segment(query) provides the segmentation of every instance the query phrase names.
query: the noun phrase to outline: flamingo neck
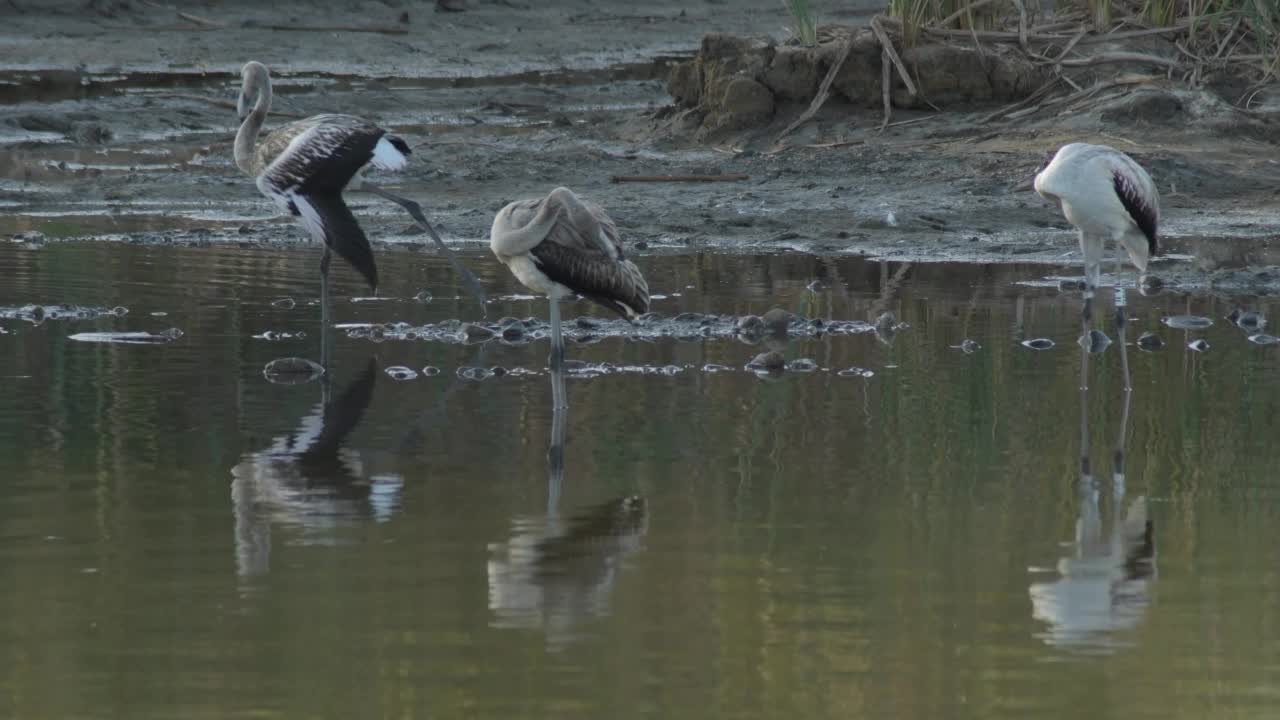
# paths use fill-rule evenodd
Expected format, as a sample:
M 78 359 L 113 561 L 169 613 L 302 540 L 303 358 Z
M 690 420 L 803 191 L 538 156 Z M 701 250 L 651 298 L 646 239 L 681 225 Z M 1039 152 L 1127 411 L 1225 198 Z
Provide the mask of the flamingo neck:
M 241 125 L 236 136 L 234 146 L 234 157 L 237 167 L 243 172 L 251 176 L 255 174 L 255 147 L 261 128 L 270 109 L 272 97 L 271 88 L 269 81 L 264 81 L 258 84 L 259 91 L 256 103 Z

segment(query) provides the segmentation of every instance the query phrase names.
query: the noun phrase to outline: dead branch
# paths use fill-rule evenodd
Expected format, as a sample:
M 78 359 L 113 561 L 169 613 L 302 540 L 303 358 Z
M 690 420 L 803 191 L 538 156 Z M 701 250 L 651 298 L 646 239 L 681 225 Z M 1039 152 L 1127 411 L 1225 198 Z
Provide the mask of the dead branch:
M 713 182 L 742 181 L 750 179 L 748 175 L 738 174 L 725 174 L 721 175 L 680 175 L 658 176 L 611 176 L 610 181 L 614 183 L 635 182 L 657 183 L 664 182 Z
M 976 0 L 957 10 L 936 24 L 940 27 L 948 27 L 954 22 L 962 17 L 967 17 L 972 11 L 987 5 L 995 0 Z
M 850 54 L 853 44 L 853 39 L 851 35 L 845 42 L 845 46 L 837 59 L 832 65 L 823 79 L 816 95 L 804 112 L 775 137 L 773 144 L 776 145 L 791 132 L 816 114 L 829 97 L 831 85 Z
M 882 79 L 883 119 L 879 129 L 880 133 L 886 128 L 892 113 L 891 90 L 891 77 L 890 60 L 887 48 L 882 48 L 882 55 L 881 59 L 882 69 Z
M 1170 68 L 1181 67 L 1177 60 L 1142 53 L 1130 52 L 1114 52 L 1112 53 L 1102 53 L 1095 55 L 1056 61 L 1057 64 L 1070 67 L 1075 67 L 1118 62 L 1135 62 L 1152 64 Z
M 870 21 L 870 26 L 875 33 L 883 48 L 888 54 L 909 92 L 913 97 L 919 94 L 917 89 L 907 70 L 898 55 L 892 43 L 880 22 L 880 16 L 873 16 Z
M 278 31 L 317 32 L 347 32 L 404 35 L 409 34 L 410 30 L 404 27 L 388 26 L 306 26 L 284 25 L 262 25 L 257 27 Z
M 185 93 L 162 92 L 145 95 L 150 98 L 167 98 L 201 102 L 218 107 L 234 110 L 238 109 L 237 104 L 230 101 L 193 94 Z M 302 118 L 306 116 L 302 114 L 272 109 L 269 114 L 275 116 L 293 118 Z
M 178 12 L 177 16 L 182 19 L 200 26 L 218 29 L 224 29 L 230 27 L 228 23 L 214 20 L 186 12 Z

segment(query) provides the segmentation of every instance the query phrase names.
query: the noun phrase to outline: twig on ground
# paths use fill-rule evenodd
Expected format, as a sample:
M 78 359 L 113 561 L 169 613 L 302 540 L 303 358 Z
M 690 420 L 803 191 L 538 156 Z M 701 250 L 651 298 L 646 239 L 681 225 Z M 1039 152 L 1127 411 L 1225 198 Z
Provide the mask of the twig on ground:
M 776 145 L 796 128 L 813 117 L 829 97 L 831 85 L 850 54 L 853 44 L 852 34 L 845 42 L 843 50 L 824 77 L 814 98 L 804 112 L 779 133 L 774 139 L 773 144 Z
M 886 128 L 892 113 L 891 90 L 891 79 L 890 60 L 887 49 L 882 48 L 882 55 L 881 59 L 882 69 L 881 77 L 883 108 L 883 119 L 878 131 L 881 132 Z
M 203 27 L 222 29 L 230 27 L 229 23 L 210 19 L 190 13 L 184 12 L 178 12 L 177 15 L 179 18 Z
M 656 183 L 667 182 L 713 182 L 750 180 L 749 176 L 742 174 L 725 174 L 721 175 L 679 175 L 657 176 L 611 176 L 610 181 L 614 183 L 633 182 L 652 182 Z
M 214 106 L 237 111 L 237 104 L 230 101 L 187 93 L 162 92 L 149 94 L 143 96 L 150 98 L 167 98 L 203 102 Z M 274 109 L 270 111 L 270 115 L 293 118 L 302 118 L 307 116 L 302 114 Z
M 1005 115 L 1015 112 L 1021 108 L 1036 102 L 1050 91 L 1059 81 L 1060 77 L 1054 77 L 1048 81 L 1039 88 L 1023 99 L 1006 106 L 980 119 L 978 124 L 985 124 Z
M 1113 52 L 1056 61 L 1062 66 L 1075 67 L 1099 64 L 1121 62 L 1135 62 L 1146 63 L 1171 68 L 1176 68 L 1181 66 L 1176 60 L 1142 53 L 1130 52 Z
M 414 149 L 426 146 L 447 146 L 451 145 L 489 147 L 489 148 L 504 149 L 502 145 L 494 143 L 476 140 L 453 139 L 447 140 L 424 140 L 412 146 Z
M 937 23 L 938 26 L 944 28 L 948 27 L 954 22 L 962 17 L 966 17 L 972 11 L 987 5 L 995 0 L 976 0 L 957 10 Z
M 899 57 L 892 43 L 882 25 L 879 16 L 875 16 L 870 21 L 870 26 L 896 68 L 908 91 L 913 96 L 917 96 L 919 93 L 909 73 Z
M 385 26 L 312 26 L 277 25 L 256 26 L 270 30 L 277 31 L 318 32 L 347 32 L 404 35 L 410 34 L 410 29 L 405 27 Z

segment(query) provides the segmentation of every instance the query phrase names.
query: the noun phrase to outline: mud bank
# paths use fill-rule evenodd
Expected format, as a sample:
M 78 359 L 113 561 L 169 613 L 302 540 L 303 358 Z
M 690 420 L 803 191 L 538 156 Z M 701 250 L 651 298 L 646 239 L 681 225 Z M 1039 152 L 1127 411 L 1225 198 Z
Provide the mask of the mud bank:
M 177 23 L 174 15 L 139 3 L 112 15 L 87 14 L 78 3 L 28 4 L 0 30 L 0 47 L 23 63 L 0 68 L 0 234 L 29 249 L 63 238 L 95 238 L 141 243 L 293 245 L 314 253 L 299 227 L 278 215 L 231 163 L 236 69 L 251 56 L 271 63 L 280 79 L 280 123 L 290 116 L 339 111 L 363 114 L 396 130 L 416 151 L 408 172 L 370 176 L 422 201 L 448 240 L 482 263 L 492 214 L 507 201 L 565 184 L 605 204 L 624 229 L 636 255 L 705 251 L 851 253 L 914 261 L 1023 262 L 1078 263 L 1075 236 L 1054 208 L 1030 191 L 1030 177 L 1057 145 L 1072 141 L 1106 142 L 1132 154 L 1152 172 L 1163 195 L 1163 229 L 1169 254 L 1155 269 L 1184 287 L 1220 286 L 1234 292 L 1280 292 L 1271 242 L 1280 223 L 1274 121 L 1267 112 L 1242 113 L 1211 95 L 1167 83 L 1009 122 L 988 120 L 991 109 L 1026 89 L 1020 80 L 971 87 L 942 113 L 902 100 L 890 126 L 880 133 L 879 86 L 859 89 L 880 61 L 868 54 L 866 74 L 842 80 L 832 101 L 776 148 L 772 139 L 808 104 L 799 90 L 821 79 L 821 58 L 807 71 L 784 42 L 782 4 L 764 0 L 734 4 L 650 2 L 641 13 L 619 2 L 566 2 L 533 6 L 472 0 L 461 13 L 433 13 L 431 3 L 301 3 L 284 10 L 248 3 L 197 3 L 184 10 L 239 26 L 192 31 L 156 30 Z M 749 124 L 736 117 L 709 127 L 697 104 L 741 70 L 768 91 L 772 109 Z M 394 207 L 355 195 L 350 202 L 382 253 L 428 248 Z M 266 31 L 268 23 L 343 25 L 394 24 L 408 11 L 407 34 Z M 746 179 L 711 183 L 614 183 L 615 175 L 742 175 Z M 853 26 L 877 8 L 856 8 L 836 21 Z

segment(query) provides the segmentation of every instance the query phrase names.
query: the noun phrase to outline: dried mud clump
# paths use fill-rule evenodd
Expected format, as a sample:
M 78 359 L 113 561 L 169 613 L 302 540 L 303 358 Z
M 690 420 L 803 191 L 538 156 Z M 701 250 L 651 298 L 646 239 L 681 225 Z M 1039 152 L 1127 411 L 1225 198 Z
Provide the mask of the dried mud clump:
M 850 41 L 849 55 L 832 80 L 832 100 L 863 108 L 879 108 L 882 104 L 881 45 L 873 32 L 865 28 L 825 28 L 822 34 L 827 41 L 811 49 L 724 34 L 705 35 L 698 56 L 673 68 L 667 88 L 678 105 L 691 111 L 693 127 L 702 135 L 725 131 L 741 130 L 769 123 L 781 104 L 808 104 L 817 94 L 823 79 Z M 1045 71 L 1013 53 L 946 45 L 920 45 L 900 52 L 903 61 L 920 90 L 913 96 L 894 72 L 890 96 L 894 106 L 904 108 L 968 105 L 1013 101 L 1026 97 L 1048 79 Z

